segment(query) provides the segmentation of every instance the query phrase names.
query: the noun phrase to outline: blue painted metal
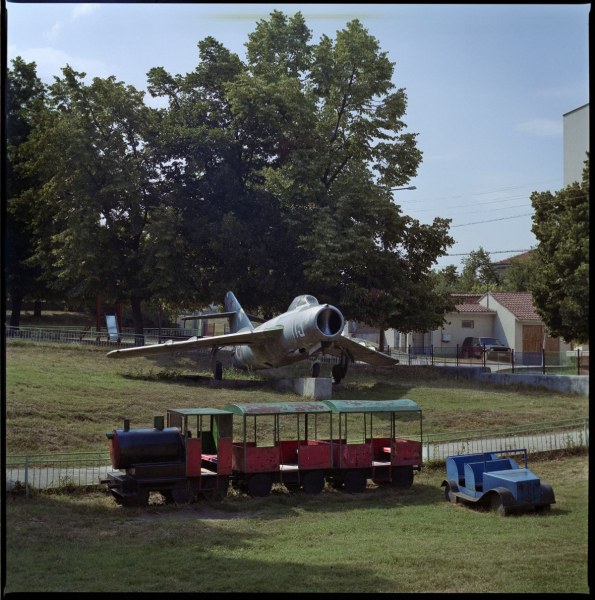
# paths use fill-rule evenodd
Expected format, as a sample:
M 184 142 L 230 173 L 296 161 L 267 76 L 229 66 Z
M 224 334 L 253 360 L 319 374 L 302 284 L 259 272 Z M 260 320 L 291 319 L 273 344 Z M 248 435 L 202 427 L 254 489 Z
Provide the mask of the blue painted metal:
M 517 448 L 500 451 L 451 456 L 446 459 L 446 479 L 442 482 L 446 498 L 454 503 L 461 501 L 465 503 L 494 506 L 502 516 L 517 511 L 547 509 L 556 501 L 551 485 L 543 483 L 537 475 L 527 468 L 527 450 Z M 524 467 L 520 467 L 518 463 L 509 456 L 523 452 Z

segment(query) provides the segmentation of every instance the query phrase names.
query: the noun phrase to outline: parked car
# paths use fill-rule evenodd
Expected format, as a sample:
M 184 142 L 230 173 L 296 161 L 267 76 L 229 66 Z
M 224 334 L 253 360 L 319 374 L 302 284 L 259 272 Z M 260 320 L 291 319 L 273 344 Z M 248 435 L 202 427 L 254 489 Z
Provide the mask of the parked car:
M 491 337 L 467 337 L 464 340 L 460 350 L 460 356 L 463 358 L 481 358 L 483 352 L 510 352 L 511 350 L 508 346 L 504 345 L 499 339 Z

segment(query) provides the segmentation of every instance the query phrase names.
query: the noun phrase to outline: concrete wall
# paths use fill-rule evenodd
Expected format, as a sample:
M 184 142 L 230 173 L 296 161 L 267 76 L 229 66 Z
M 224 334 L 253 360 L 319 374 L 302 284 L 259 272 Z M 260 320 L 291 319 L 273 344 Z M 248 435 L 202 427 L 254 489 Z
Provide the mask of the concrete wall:
M 520 384 L 546 388 L 549 390 L 565 393 L 574 393 L 586 396 L 589 396 L 589 376 L 571 376 L 532 374 L 502 373 L 479 373 L 477 378 L 486 382 L 499 385 L 516 385 Z
M 444 375 L 456 377 L 481 380 L 494 385 L 516 385 L 520 384 L 544 388 L 564 393 L 575 393 L 589 397 L 589 376 L 573 376 L 515 373 L 492 373 L 489 367 L 465 367 L 434 366 L 428 368 L 437 369 Z

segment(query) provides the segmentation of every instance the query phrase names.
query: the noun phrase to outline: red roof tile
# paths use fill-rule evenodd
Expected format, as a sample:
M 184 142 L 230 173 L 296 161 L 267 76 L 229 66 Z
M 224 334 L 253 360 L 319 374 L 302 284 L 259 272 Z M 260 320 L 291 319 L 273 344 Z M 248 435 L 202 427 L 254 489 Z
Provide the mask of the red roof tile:
M 530 250 L 523 253 L 516 255 L 510 257 L 496 262 L 493 262 L 492 265 L 496 265 L 509 266 L 513 260 L 524 261 L 531 257 L 533 250 Z
M 487 308 L 477 303 L 468 303 L 464 304 L 459 304 L 455 305 L 455 311 L 461 313 L 463 312 L 468 313 L 480 313 L 495 314 L 496 311 Z
M 453 299 L 462 301 L 463 304 L 478 303 L 480 299 L 485 294 L 481 293 L 451 293 L 450 295 Z
M 523 320 L 535 320 L 540 321 L 542 320 L 536 311 L 533 303 L 532 294 L 529 292 L 491 292 L 490 295 L 503 306 L 509 310 L 516 318 Z

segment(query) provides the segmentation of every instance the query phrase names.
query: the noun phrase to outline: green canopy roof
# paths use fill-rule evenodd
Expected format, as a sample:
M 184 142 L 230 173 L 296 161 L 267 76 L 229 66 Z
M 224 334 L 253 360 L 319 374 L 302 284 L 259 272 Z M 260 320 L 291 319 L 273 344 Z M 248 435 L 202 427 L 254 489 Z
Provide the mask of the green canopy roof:
M 282 414 L 315 413 L 330 413 L 332 409 L 320 401 L 306 402 L 301 402 L 282 402 L 260 403 L 232 404 L 225 406 L 226 410 L 238 415 L 259 415 Z
M 325 400 L 322 402 L 332 409 L 332 411 L 337 413 L 376 412 L 421 412 L 421 409 L 417 403 L 409 399 L 399 399 L 397 400 Z
M 207 415 L 211 415 L 230 414 L 229 411 L 213 408 L 178 408 L 174 409 L 166 409 L 171 413 L 176 413 L 184 416 Z

